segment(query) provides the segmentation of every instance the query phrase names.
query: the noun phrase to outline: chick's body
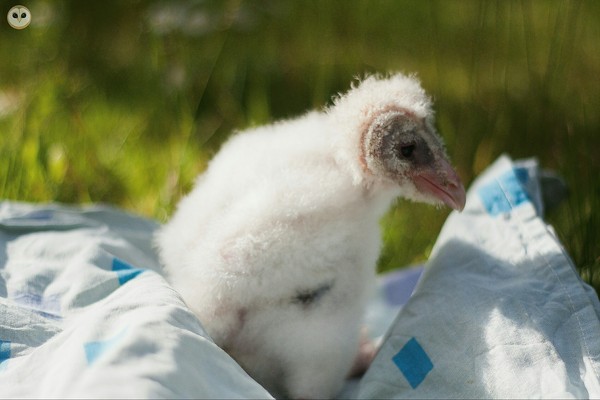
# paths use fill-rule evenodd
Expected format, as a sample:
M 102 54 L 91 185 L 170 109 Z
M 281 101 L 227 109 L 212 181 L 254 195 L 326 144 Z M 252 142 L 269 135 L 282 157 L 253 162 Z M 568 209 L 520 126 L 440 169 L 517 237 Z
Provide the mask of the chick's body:
M 334 396 L 341 387 L 358 353 L 360 327 L 368 292 L 373 282 L 380 245 L 379 219 L 397 195 L 420 199 L 414 185 L 402 186 L 387 177 L 378 177 L 368 172 L 359 150 L 365 128 L 377 114 L 370 115 L 361 102 L 348 96 L 340 98 L 329 112 L 312 112 L 300 118 L 246 131 L 234 136 L 212 160 L 206 172 L 199 177 L 192 192 L 182 200 L 173 218 L 158 234 L 157 241 L 168 278 L 200 319 L 210 336 L 259 382 L 275 395 L 297 398 L 322 398 Z M 405 102 L 425 95 L 412 78 L 400 76 L 411 89 Z M 429 109 L 428 98 L 411 112 L 426 119 Z M 373 86 L 382 81 L 372 79 Z

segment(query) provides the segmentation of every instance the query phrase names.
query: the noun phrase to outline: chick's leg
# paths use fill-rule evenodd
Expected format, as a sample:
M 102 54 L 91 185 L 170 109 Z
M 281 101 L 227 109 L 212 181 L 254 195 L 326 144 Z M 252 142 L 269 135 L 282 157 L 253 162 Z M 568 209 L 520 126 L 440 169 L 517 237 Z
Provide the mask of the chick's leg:
M 348 375 L 349 378 L 353 378 L 362 376 L 370 366 L 378 351 L 380 346 L 380 341 L 375 341 L 369 338 L 366 328 L 362 328 L 361 333 L 358 353 L 354 359 L 354 363 Z

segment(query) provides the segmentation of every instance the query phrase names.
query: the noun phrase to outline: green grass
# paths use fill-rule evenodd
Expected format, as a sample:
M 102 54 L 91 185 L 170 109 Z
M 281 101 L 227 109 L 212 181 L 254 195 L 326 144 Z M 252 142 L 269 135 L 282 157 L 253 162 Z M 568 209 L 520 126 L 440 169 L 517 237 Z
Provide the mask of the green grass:
M 599 174 L 600 116 L 600 2 L 594 1 L 218 1 L 121 1 L 97 2 L 32 0 L 25 3 L 33 12 L 33 24 L 20 32 L 0 21 L 0 198 L 28 201 L 77 203 L 106 202 L 165 222 L 179 198 L 190 189 L 194 178 L 233 130 L 292 116 L 328 104 L 333 94 L 347 89 L 353 77 L 369 72 L 401 71 L 418 73 L 426 89 L 436 100 L 437 124 L 460 175 L 468 183 L 503 152 L 516 158 L 536 156 L 544 167 L 556 170 L 569 184 L 571 197 L 548 216 L 584 278 L 600 289 L 600 183 Z M 385 244 L 378 268 L 385 270 L 425 260 L 448 211 L 400 201 L 382 221 Z M 2 19 L 13 2 L 0 0 Z

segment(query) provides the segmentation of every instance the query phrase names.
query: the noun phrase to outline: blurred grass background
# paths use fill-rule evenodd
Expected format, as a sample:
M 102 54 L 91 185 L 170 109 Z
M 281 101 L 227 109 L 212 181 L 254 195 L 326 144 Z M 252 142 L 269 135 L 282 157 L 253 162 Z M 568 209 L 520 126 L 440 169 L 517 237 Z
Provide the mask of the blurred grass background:
M 305 1 L 283 0 L 245 1 L 124 0 L 82 1 L 0 0 L 0 198 L 37 202 L 110 203 L 165 222 L 177 202 L 233 130 L 301 114 L 307 109 L 324 107 L 335 93 L 346 90 L 354 77 L 367 73 L 394 71 L 417 72 L 425 88 L 436 100 L 437 126 L 446 141 L 449 153 L 466 185 L 503 152 L 515 158 L 536 156 L 543 167 L 553 169 L 563 176 L 571 189 L 568 200 L 547 215 L 584 278 L 600 289 L 600 186 L 598 153 L 600 142 L 600 1 L 477 1 L 473 0 L 403 1 Z M 382 221 L 385 244 L 378 268 L 385 270 L 425 260 L 449 211 L 400 201 Z M 9 27 L 4 16 L 16 2 L 29 7 L 33 16 L 31 25 L 20 32 Z

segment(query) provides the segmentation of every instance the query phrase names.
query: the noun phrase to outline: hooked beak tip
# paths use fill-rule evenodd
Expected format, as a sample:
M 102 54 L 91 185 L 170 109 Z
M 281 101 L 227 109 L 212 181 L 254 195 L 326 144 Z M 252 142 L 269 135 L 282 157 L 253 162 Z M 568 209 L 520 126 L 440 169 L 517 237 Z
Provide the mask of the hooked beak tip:
M 433 197 L 451 208 L 460 212 L 464 209 L 466 202 L 466 194 L 465 189 L 459 177 L 447 160 L 443 159 L 435 170 L 430 170 L 422 172 L 415 176 L 413 180 L 418 190 L 422 193 Z
M 449 201 L 445 203 L 452 208 L 460 212 L 464 209 L 466 202 L 466 193 L 462 184 L 459 180 L 457 183 L 452 183 L 447 191 Z

